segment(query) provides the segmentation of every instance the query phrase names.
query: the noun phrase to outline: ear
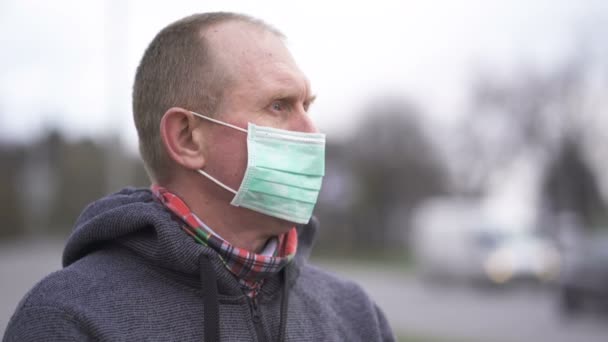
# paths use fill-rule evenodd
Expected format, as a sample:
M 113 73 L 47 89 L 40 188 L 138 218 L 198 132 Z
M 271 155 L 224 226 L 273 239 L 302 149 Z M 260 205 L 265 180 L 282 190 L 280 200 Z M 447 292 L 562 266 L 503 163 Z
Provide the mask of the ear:
M 187 110 L 178 107 L 174 107 L 167 110 L 161 119 L 160 128 L 160 132 L 163 143 L 169 157 L 175 162 L 185 168 L 194 170 L 203 168 L 205 161 L 205 150 L 204 137 L 199 120 Z

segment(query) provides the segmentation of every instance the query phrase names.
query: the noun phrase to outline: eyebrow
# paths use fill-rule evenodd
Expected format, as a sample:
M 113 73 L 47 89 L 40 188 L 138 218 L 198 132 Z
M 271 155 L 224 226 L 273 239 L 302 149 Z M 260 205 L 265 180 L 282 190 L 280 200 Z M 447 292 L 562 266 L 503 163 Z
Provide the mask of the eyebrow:
M 309 105 L 312 105 L 315 101 L 317 99 L 317 95 L 315 94 L 311 95 L 305 100 L 307 101 Z
M 300 91 L 304 89 L 302 89 L 294 88 L 293 83 L 294 84 L 292 77 L 284 77 L 280 78 L 276 84 L 279 90 L 273 90 L 274 94 L 273 98 L 278 99 L 282 98 L 285 99 L 296 100 L 300 100 L 302 95 Z M 312 93 L 309 81 L 307 79 L 305 82 L 305 96 L 304 101 L 308 103 L 309 107 L 316 99 L 317 95 Z
M 285 91 L 287 92 L 280 92 L 276 93 L 273 97 L 273 99 L 288 99 L 291 101 L 299 101 L 301 98 L 301 96 L 291 92 Z M 307 95 L 304 101 L 309 103 L 307 104 L 310 105 L 316 100 L 317 96 L 316 94 L 311 94 L 313 95 Z

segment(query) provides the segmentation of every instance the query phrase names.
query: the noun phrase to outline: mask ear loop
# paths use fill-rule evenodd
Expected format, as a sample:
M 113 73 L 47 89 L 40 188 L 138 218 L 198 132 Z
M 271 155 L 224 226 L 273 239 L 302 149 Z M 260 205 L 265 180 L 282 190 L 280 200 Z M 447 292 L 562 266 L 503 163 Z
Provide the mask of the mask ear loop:
M 230 124 L 216 119 L 211 118 L 195 112 L 190 111 L 190 113 L 196 116 L 215 123 L 229 127 L 243 132 L 245 133 L 249 132 L 247 130 L 242 128 L 235 125 Z
M 215 119 L 211 118 L 195 112 L 190 111 L 190 113 L 200 118 L 222 125 L 238 130 L 243 132 L 248 133 L 248 131 L 240 127 Z M 235 195 L 237 194 L 237 191 L 227 186 L 206 172 L 202 170 L 198 169 L 197 172 L 206 177 L 212 181 L 219 186 L 232 193 Z
M 207 173 L 206 172 L 199 169 L 196 171 L 209 179 L 226 190 L 236 195 L 237 193 L 237 191 L 236 191 L 222 183 L 218 180 Z

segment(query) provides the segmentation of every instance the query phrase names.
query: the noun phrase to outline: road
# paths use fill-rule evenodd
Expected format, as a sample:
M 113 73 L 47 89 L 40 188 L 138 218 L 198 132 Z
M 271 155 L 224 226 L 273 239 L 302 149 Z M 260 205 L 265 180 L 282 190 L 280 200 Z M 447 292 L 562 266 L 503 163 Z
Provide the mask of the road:
M 555 293 L 539 289 L 481 290 L 463 286 L 430 286 L 418 280 L 414 275 L 384 267 L 366 267 L 340 262 L 323 262 L 322 266 L 356 281 L 362 285 L 385 312 L 394 330 L 399 331 L 400 335 L 430 336 L 447 341 L 508 342 L 530 341 L 583 342 L 608 341 L 608 318 L 598 318 L 590 315 L 573 320 L 566 320 L 556 309 Z M 60 268 L 62 242 L 58 240 L 22 240 L 9 243 L 0 243 L 0 337 L 14 309 L 27 290 L 46 274 Z
M 608 341 L 608 318 L 590 314 L 568 319 L 558 311 L 557 296 L 554 290 L 529 287 L 519 287 L 507 289 L 471 287 L 463 284 L 457 285 L 431 286 L 410 274 L 382 268 L 362 268 L 352 265 L 325 263 L 325 267 L 354 280 L 361 284 L 376 301 L 386 314 L 394 330 L 404 335 L 429 336 L 448 341 L 509 342 L 551 341 L 556 342 L 583 342 Z

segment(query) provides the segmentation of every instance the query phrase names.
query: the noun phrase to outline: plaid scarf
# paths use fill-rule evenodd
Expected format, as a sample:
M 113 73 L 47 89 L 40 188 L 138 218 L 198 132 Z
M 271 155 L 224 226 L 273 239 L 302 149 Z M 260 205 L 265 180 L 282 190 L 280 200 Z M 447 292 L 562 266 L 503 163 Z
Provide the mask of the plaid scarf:
M 235 275 L 242 287 L 246 295 L 253 298 L 258 294 L 264 279 L 278 272 L 293 259 L 297 248 L 297 232 L 295 227 L 286 233 L 269 240 L 260 255 L 231 245 L 200 220 L 177 195 L 160 186 L 152 185 L 151 190 L 161 203 L 184 222 L 181 228 L 197 242 L 215 250 L 229 271 Z

